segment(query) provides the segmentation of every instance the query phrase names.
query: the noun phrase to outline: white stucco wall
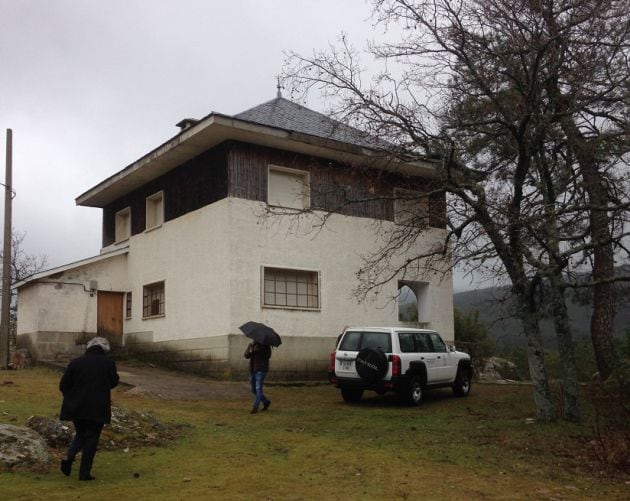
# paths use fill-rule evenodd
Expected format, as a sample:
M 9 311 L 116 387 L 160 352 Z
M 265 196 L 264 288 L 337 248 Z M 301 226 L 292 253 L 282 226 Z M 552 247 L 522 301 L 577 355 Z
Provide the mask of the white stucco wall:
M 262 203 L 233 198 L 227 198 L 168 222 L 155 229 L 135 235 L 121 245 L 128 246 L 128 253 L 64 271 L 62 275 L 22 287 L 19 292 L 18 334 L 53 332 L 96 332 L 97 298 L 86 292 L 82 285 L 69 285 L 62 282 L 81 284 L 96 280 L 100 291 L 132 292 L 132 317 L 122 321 L 125 339 L 141 343 L 176 343 L 176 350 L 192 350 L 202 339 L 223 338 L 221 342 L 200 344 L 197 352 L 190 351 L 189 359 L 196 359 L 200 353 L 209 353 L 214 361 L 226 360 L 239 354 L 230 353 L 229 334 L 239 334 L 238 326 L 251 319 L 271 325 L 284 337 L 303 338 L 312 349 L 311 358 L 317 363 L 325 358 L 337 335 L 348 325 L 411 325 L 398 322 L 397 279 L 385 285 L 373 300 L 361 304 L 351 295 L 356 283 L 356 273 L 362 263 L 362 256 L 379 248 L 374 220 L 333 215 L 319 231 L 312 229 L 313 216 L 270 218 L 264 218 L 265 207 Z M 321 310 L 315 311 L 264 308 L 261 304 L 261 266 L 294 268 L 319 271 Z M 431 307 L 429 327 L 440 331 L 446 340 L 453 340 L 452 280 L 431 273 L 428 277 L 406 275 L 405 280 L 428 282 L 429 303 Z M 143 285 L 165 281 L 165 316 L 142 319 Z M 286 343 L 284 354 L 280 349 L 277 356 L 291 359 L 294 366 L 306 366 L 299 363 L 300 347 L 298 343 L 289 358 L 291 343 Z M 418 244 L 420 250 L 443 237 L 443 230 L 431 229 Z
M 36 332 L 96 332 L 97 296 L 89 292 L 90 281 L 96 280 L 98 290 L 115 291 L 124 291 L 127 287 L 127 276 L 126 255 L 120 255 L 94 263 L 80 266 L 24 286 L 18 290 L 18 312 L 17 335 Z
M 214 336 L 228 333 L 230 328 L 229 259 L 227 199 L 215 203 L 171 221 L 166 222 L 160 227 L 131 237 L 128 242 L 130 251 L 128 264 L 130 289 L 133 299 L 131 319 L 124 321 L 124 334 L 146 335 L 146 339 L 154 342 Z M 165 281 L 165 317 L 142 319 L 142 298 L 144 285 Z
M 357 284 L 356 273 L 362 263 L 362 255 L 377 250 L 380 244 L 374 222 L 370 219 L 333 215 L 319 231 L 312 229 L 312 222 L 320 223 L 321 219 L 314 216 L 300 216 L 299 221 L 291 216 L 264 218 L 264 204 L 238 199 L 229 199 L 229 232 L 230 238 L 232 287 L 231 292 L 232 332 L 238 332 L 237 326 L 248 320 L 256 320 L 274 326 L 283 336 L 310 337 L 328 336 L 334 339 L 346 325 L 410 325 L 398 321 L 398 284 L 396 279 L 382 288 L 378 296 L 369 302 L 359 304 L 351 294 Z M 261 307 L 261 265 L 320 271 L 321 311 L 292 310 Z M 432 313 L 428 327 L 440 331 L 447 340 L 453 340 L 452 280 L 450 276 L 429 274 L 428 276 L 406 276 L 405 280 L 428 281 Z M 444 237 L 443 230 L 430 229 L 423 240 L 418 243 L 418 251 L 426 250 L 430 244 Z

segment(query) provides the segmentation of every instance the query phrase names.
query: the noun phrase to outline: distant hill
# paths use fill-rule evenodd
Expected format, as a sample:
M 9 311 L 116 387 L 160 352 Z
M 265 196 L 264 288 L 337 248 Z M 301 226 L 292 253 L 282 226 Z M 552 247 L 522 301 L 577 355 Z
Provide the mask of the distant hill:
M 506 300 L 508 289 L 504 287 L 492 287 L 454 294 L 454 306 L 463 311 L 478 310 L 480 319 L 486 323 L 492 336 L 496 341 L 498 346 L 510 348 L 526 345 L 520 322 L 511 315 L 511 300 Z M 574 340 L 590 340 L 590 320 L 592 312 L 588 296 L 579 301 L 571 291 L 566 294 L 573 299 L 568 304 L 569 314 Z M 614 326 L 614 335 L 618 337 L 622 336 L 627 328 L 630 328 L 630 304 L 627 291 L 620 290 L 619 298 Z M 541 329 L 545 343 L 545 347 L 555 347 L 555 336 L 551 319 L 541 320 Z

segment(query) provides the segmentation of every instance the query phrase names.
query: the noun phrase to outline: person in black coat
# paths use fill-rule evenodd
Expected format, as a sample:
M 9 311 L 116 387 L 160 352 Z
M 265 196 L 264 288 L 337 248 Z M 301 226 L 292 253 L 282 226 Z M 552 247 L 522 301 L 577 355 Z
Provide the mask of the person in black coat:
M 251 414 L 257 414 L 260 403 L 263 403 L 263 411 L 267 410 L 271 402 L 264 394 L 263 390 L 263 386 L 265 378 L 269 369 L 269 360 L 271 356 L 271 347 L 255 341 L 249 344 L 244 354 L 245 358 L 249 359 L 249 377 L 251 392 L 255 396 Z
M 111 422 L 111 389 L 118 385 L 119 379 L 115 362 L 106 356 L 110 348 L 108 340 L 102 337 L 96 337 L 88 342 L 85 354 L 71 361 L 65 371 L 60 381 L 59 388 L 63 395 L 63 401 L 60 414 L 60 420 L 73 421 L 75 428 L 75 435 L 66 453 L 61 461 L 61 471 L 68 477 L 71 473 L 72 464 L 78 451 L 82 451 L 79 475 L 79 480 L 94 480 L 90 473 L 103 425 Z

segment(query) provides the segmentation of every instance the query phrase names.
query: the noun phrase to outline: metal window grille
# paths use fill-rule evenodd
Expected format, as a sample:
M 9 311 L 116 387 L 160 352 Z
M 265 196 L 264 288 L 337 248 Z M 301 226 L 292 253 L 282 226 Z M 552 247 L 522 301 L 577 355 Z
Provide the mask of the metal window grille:
M 165 299 L 164 286 L 164 282 L 157 282 L 159 283 L 150 284 L 143 287 L 143 317 L 150 317 L 164 314 Z

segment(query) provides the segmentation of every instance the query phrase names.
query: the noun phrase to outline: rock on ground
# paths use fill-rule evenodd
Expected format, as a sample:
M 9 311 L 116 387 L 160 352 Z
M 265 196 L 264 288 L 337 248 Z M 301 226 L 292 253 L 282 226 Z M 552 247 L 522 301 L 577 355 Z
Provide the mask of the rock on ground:
M 28 418 L 26 425 L 30 428 L 38 433 L 46 442 L 51 447 L 56 448 L 67 447 L 70 443 L 74 434 L 74 426 L 70 423 L 64 423 L 56 419 L 37 416 L 32 416 Z
M 484 380 L 503 380 L 507 379 L 512 380 L 519 380 L 518 370 L 515 364 L 508 360 L 498 357 L 490 357 L 485 362 L 479 374 L 479 379 Z
M 11 469 L 24 466 L 24 467 L 45 466 L 49 465 L 51 461 L 51 457 L 46 443 L 40 435 L 27 427 L 17 426 L 6 424 L 0 424 L 0 466 L 4 469 Z

